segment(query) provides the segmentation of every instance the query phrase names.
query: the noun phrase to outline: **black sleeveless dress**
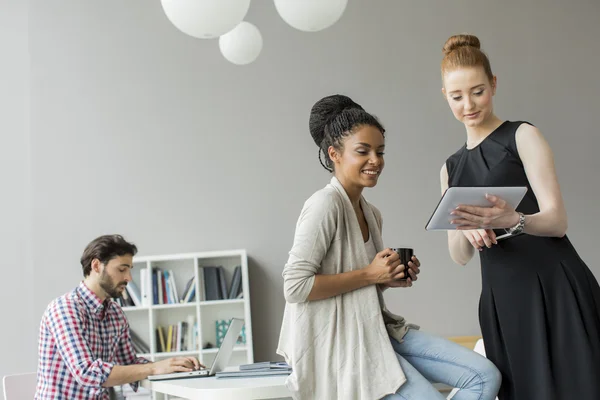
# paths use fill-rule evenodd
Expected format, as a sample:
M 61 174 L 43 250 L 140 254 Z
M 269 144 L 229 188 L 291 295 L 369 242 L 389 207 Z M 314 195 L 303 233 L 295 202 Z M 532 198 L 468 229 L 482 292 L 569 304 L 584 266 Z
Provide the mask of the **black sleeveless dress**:
M 577 253 L 567 237 L 553 238 L 523 234 L 500 241 L 490 249 L 486 248 L 480 253 L 482 273 L 482 290 L 479 307 L 479 318 L 487 356 L 501 371 L 503 380 L 499 396 L 499 400 L 600 400 L 600 288 L 596 279 Z M 528 186 L 528 192 L 517 210 L 525 214 L 532 214 L 539 211 L 538 203 L 526 175 L 516 147 L 515 132 L 523 122 L 506 121 L 473 149 L 462 148 L 446 161 L 450 186 Z

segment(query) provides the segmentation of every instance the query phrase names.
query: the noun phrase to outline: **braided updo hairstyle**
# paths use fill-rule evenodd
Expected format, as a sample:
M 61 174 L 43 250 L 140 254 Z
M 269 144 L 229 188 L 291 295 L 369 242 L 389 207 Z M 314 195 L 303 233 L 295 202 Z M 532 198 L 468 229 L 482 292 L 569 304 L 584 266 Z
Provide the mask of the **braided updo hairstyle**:
M 362 107 L 347 96 L 337 94 L 325 97 L 315 103 L 311 110 L 309 121 L 309 128 L 311 136 L 319 148 L 318 157 L 321 164 L 328 172 L 333 172 L 334 165 L 328 154 L 328 149 L 331 145 L 337 150 L 341 152 L 343 149 L 343 139 L 353 133 L 355 129 L 365 125 L 371 126 L 377 128 L 384 136 L 385 130 L 376 117 L 365 111 Z

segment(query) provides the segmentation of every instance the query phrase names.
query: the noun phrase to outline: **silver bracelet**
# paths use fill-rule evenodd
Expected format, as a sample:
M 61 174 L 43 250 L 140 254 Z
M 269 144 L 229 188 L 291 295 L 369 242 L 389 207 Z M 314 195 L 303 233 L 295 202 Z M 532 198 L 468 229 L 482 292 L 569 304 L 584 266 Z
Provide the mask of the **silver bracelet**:
M 517 224 L 514 227 L 508 228 L 507 232 L 512 235 L 516 235 L 522 233 L 524 229 L 525 225 L 525 216 L 522 212 L 518 212 L 519 216 L 519 220 Z

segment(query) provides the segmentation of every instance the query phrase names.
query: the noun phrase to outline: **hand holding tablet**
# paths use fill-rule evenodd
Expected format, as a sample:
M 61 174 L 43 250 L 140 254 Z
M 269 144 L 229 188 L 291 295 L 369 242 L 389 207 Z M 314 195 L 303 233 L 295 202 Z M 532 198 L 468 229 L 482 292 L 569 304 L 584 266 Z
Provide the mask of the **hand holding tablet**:
M 485 210 L 494 207 L 501 207 L 510 211 L 511 216 L 527 192 L 527 187 L 451 187 L 444 194 L 426 226 L 426 230 L 444 230 L 492 228 L 510 228 L 510 222 L 506 227 L 492 225 L 496 223 L 506 225 L 507 216 L 500 212 L 490 213 Z M 493 226 L 485 226 L 487 221 Z M 462 207 L 457 210 L 458 205 Z M 497 216 L 498 220 L 494 220 Z

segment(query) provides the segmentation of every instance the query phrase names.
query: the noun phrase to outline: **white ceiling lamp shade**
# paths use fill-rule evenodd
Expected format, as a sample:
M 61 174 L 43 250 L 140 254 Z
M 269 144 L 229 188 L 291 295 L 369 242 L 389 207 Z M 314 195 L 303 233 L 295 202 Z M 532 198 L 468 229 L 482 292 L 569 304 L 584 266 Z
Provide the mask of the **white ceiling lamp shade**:
M 219 39 L 219 47 L 222 54 L 227 60 L 236 65 L 246 65 L 256 60 L 262 49 L 263 45 L 262 35 L 256 26 L 248 22 L 243 21 L 232 30 L 223 35 Z
M 328 28 L 338 21 L 346 8 L 348 0 L 274 0 L 277 11 L 283 20 L 291 26 L 299 30 L 309 32 L 316 32 Z
M 181 31 L 193 37 L 204 39 L 216 38 L 230 31 L 243 20 L 247 13 L 250 5 L 250 0 L 161 0 L 163 9 L 167 17 L 173 25 Z

